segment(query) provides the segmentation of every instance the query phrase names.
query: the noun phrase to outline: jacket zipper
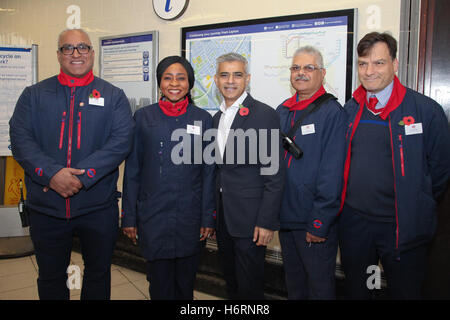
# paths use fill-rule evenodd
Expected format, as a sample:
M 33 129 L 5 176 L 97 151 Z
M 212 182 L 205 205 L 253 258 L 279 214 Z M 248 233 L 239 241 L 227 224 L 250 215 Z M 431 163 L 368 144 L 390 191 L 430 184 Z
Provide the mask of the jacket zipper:
M 293 116 L 291 120 L 291 129 L 294 125 L 295 123 L 294 119 L 295 121 L 296 111 L 298 110 L 294 110 L 294 112 Z M 291 154 L 288 161 L 288 165 L 287 168 L 290 168 L 291 163 L 292 159 L 292 155 Z M 285 160 L 287 155 L 288 154 L 287 149 L 285 152 Z M 292 140 L 295 141 L 296 136 L 294 136 Z
M 77 127 L 77 149 L 80 149 L 81 145 L 81 111 L 78 112 Z
M 71 158 L 72 146 L 73 126 L 74 109 L 75 91 L 75 87 L 71 88 L 70 106 L 69 127 L 68 142 L 67 163 L 67 167 L 70 168 L 71 166 Z M 70 198 L 66 198 L 66 218 L 69 219 L 70 217 Z
M 400 152 L 401 170 L 402 176 L 404 177 L 405 175 L 404 160 L 403 145 L 402 136 L 401 133 L 398 137 L 398 138 L 400 142 L 399 146 Z
M 163 141 L 160 141 L 160 151 L 158 152 L 159 154 L 160 160 L 160 164 L 159 169 L 160 177 L 162 177 L 162 172 L 163 156 Z
M 398 216 L 398 212 L 396 184 L 395 164 L 394 157 L 394 147 L 392 131 L 391 124 L 391 118 L 389 115 L 389 126 L 391 142 L 392 162 L 393 167 L 394 183 L 395 204 L 396 224 L 396 248 L 398 251 L 399 237 L 399 229 Z
M 61 125 L 60 134 L 59 145 L 59 149 L 62 149 L 63 144 L 63 140 L 65 127 L 66 115 L 66 111 L 64 111 L 62 115 Z

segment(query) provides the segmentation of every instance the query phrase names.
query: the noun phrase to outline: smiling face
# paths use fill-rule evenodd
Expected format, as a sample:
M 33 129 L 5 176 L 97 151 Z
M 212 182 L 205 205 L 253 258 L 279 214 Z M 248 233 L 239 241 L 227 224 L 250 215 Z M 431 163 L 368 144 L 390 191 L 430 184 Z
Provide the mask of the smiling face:
M 363 87 L 368 91 L 374 93 L 379 92 L 388 86 L 393 80 L 398 68 L 398 60 L 391 58 L 388 47 L 385 42 L 376 42 L 368 52 L 367 55 L 358 58 L 358 77 Z
M 57 55 L 62 71 L 66 74 L 73 77 L 80 78 L 84 77 L 93 67 L 94 61 L 94 50 L 92 49 L 86 54 L 81 54 L 75 49 L 72 55 L 65 55 L 58 50 L 63 46 L 70 45 L 75 47 L 80 44 L 84 44 L 88 45 L 92 47 L 92 44 L 88 36 L 84 33 L 78 30 L 69 30 L 61 34 L 58 44 L 58 48 Z
M 320 69 L 318 63 L 316 55 L 305 53 L 300 53 L 294 57 L 292 62 L 292 66 L 297 66 L 302 67 L 298 70 L 291 71 L 291 75 L 290 79 L 292 87 L 297 91 L 301 100 L 310 98 L 322 85 L 326 73 L 325 69 Z M 305 66 L 313 66 L 317 69 L 309 72 L 305 71 Z
M 245 68 L 244 62 L 240 61 L 228 61 L 219 63 L 217 73 L 214 77 L 216 85 L 223 96 L 225 103 L 227 107 L 231 106 L 244 92 L 250 80 L 250 75 L 246 73 Z
M 189 86 L 188 75 L 186 69 L 179 63 L 174 63 L 167 68 L 163 73 L 161 79 L 160 88 L 162 93 L 168 101 L 174 104 L 182 100 L 184 100 L 189 90 Z

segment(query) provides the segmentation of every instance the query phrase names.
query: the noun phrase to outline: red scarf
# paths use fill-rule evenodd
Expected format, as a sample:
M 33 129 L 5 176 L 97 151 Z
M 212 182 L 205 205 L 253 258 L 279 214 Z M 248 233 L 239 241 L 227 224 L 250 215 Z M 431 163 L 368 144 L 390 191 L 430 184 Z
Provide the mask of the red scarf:
M 189 102 L 187 96 L 183 101 L 179 101 L 174 105 L 170 102 L 169 101 L 159 100 L 159 105 L 164 114 L 168 116 L 176 117 L 182 115 L 187 112 L 187 107 Z
M 91 69 L 84 77 L 80 78 L 73 77 L 66 74 L 65 74 L 61 68 L 59 76 L 58 74 L 58 79 L 61 85 L 64 85 L 70 87 L 85 86 L 92 82 L 94 79 L 94 77 Z
M 378 115 L 385 121 L 389 114 L 399 106 L 402 102 L 406 93 L 406 89 L 400 82 L 396 75 L 394 78 L 394 84 L 392 92 L 390 97 L 385 107 L 377 110 L 377 112 L 382 112 Z M 353 94 L 354 99 L 358 102 L 361 108 L 363 108 L 365 104 L 368 104 L 367 99 L 367 91 L 361 84 Z
M 307 107 L 315 100 L 319 97 L 326 93 L 326 92 L 323 86 L 322 86 L 309 98 L 301 101 L 297 101 L 297 99 L 298 93 L 295 94 L 283 104 L 283 105 L 287 107 L 291 110 L 289 111 L 301 110 L 305 109 Z

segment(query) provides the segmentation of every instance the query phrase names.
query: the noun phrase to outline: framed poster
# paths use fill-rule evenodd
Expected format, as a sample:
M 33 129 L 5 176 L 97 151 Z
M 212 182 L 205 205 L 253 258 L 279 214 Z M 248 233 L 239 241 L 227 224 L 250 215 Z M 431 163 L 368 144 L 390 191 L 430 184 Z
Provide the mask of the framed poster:
M 312 45 L 321 51 L 327 73 L 325 79 L 325 89 L 337 97 L 340 103 L 344 104 L 350 97 L 356 83 L 356 78 L 353 74 L 354 67 L 353 62 L 355 39 L 355 29 L 356 9 L 303 14 L 223 23 L 189 27 L 182 28 L 182 55 L 190 61 L 195 71 L 196 81 L 192 93 L 193 99 L 198 106 L 211 111 L 217 110 L 221 100 L 220 94 L 214 83 L 214 76 L 216 69 L 215 59 L 224 53 L 233 52 L 240 53 L 248 59 L 251 77 L 249 90 L 253 97 L 275 108 L 286 99 L 292 96 L 294 92 L 290 84 L 290 67 L 295 50 L 301 46 Z
M 158 60 L 158 31 L 149 31 L 151 32 L 138 33 L 104 37 L 100 38 L 100 77 L 120 88 L 123 89 L 130 102 L 133 114 L 137 109 L 150 104 L 156 102 L 158 97 L 157 92 L 156 71 L 156 67 Z
M 12 156 L 9 134 L 9 121 L 13 113 L 18 99 L 25 88 L 37 82 L 37 52 L 38 46 L 33 44 L 30 48 L 2 46 L 0 44 L 0 134 L 0 156 Z

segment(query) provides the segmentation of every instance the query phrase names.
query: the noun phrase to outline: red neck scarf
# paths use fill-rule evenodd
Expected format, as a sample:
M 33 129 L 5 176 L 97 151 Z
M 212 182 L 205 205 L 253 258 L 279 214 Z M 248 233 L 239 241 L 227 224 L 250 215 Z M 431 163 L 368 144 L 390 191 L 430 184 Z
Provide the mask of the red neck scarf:
M 326 92 L 323 86 L 322 86 L 309 98 L 301 101 L 297 101 L 297 99 L 298 93 L 295 94 L 283 104 L 283 105 L 287 107 L 291 110 L 289 111 L 301 110 L 305 109 L 307 107 L 315 100 L 319 97 L 326 93 Z
M 61 85 L 64 85 L 70 87 L 85 86 L 92 82 L 94 78 L 92 70 L 89 71 L 84 77 L 80 78 L 73 77 L 66 74 L 65 74 L 61 68 L 59 76 L 58 74 L 58 79 Z
M 392 92 L 390 97 L 385 107 L 381 109 L 375 110 L 378 112 L 382 112 L 378 115 L 385 121 L 389 114 L 399 106 L 402 102 L 406 93 L 406 89 L 400 82 L 396 75 L 394 76 L 394 84 Z M 368 106 L 367 97 L 367 91 L 361 84 L 353 94 L 354 99 L 358 102 L 362 109 L 366 103 Z
M 159 100 L 159 104 L 158 102 L 160 108 L 163 112 L 165 114 L 168 116 L 176 117 L 182 115 L 187 112 L 187 107 L 189 102 L 187 97 L 183 100 L 178 102 L 174 105 L 170 102 L 169 101 Z

